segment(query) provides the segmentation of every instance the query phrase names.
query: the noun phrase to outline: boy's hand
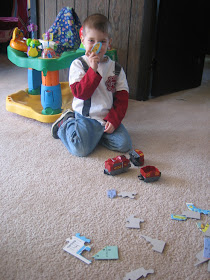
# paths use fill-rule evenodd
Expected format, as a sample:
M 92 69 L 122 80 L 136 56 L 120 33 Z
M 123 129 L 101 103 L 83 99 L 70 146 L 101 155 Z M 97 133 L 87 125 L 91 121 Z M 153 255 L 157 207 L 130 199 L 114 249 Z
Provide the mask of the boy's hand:
M 89 53 L 88 51 L 86 54 L 88 56 L 90 67 L 96 72 L 98 68 L 98 64 L 100 61 L 100 59 L 98 55 L 93 52 Z
M 107 121 L 105 125 L 105 130 L 103 131 L 110 134 L 114 132 L 115 128 L 111 123 Z

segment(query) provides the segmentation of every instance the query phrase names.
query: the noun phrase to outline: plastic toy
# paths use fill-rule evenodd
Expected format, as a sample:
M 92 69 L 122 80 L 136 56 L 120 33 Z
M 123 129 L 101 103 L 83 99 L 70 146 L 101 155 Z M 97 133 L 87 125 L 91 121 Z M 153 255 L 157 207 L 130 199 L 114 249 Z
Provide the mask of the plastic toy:
M 117 195 L 120 197 L 124 197 L 122 198 L 128 197 L 132 199 L 135 199 L 135 197 L 137 194 L 137 192 L 121 192 Z
M 122 279 L 125 280 L 137 280 L 141 278 L 142 276 L 146 277 L 149 274 L 154 273 L 154 270 L 152 269 L 146 270 L 142 267 L 138 269 L 137 269 L 126 274 L 126 276 Z
M 111 159 L 107 159 L 109 160 L 105 161 L 105 165 L 104 174 L 111 175 L 113 176 L 127 171 L 130 166 L 131 168 L 130 160 L 125 157 L 127 156 L 122 155 Z
M 102 45 L 102 44 L 103 43 L 99 42 L 95 44 L 94 45 L 91 50 L 91 52 L 93 52 L 97 54 L 100 52 Z
M 89 251 L 91 250 L 91 247 L 87 246 L 84 246 L 85 242 L 90 243 L 90 239 L 88 239 L 84 236 L 80 236 L 80 233 L 77 233 L 76 236 L 73 236 L 72 239 L 69 238 L 65 240 L 69 243 L 62 249 L 65 251 L 76 257 L 81 260 L 87 264 L 90 264 L 91 262 L 92 261 L 88 260 L 82 256 L 81 255 L 81 254 L 84 250 Z
M 145 240 L 146 238 L 146 241 L 150 242 L 153 246 L 152 250 L 153 248 L 153 250 L 158 252 L 161 253 L 162 253 L 166 243 L 164 241 L 156 239 L 153 239 L 147 236 L 141 235 L 141 238 L 142 236 Z
M 210 215 L 210 210 L 205 210 L 195 207 L 193 203 L 186 203 L 187 206 L 189 210 L 205 214 L 206 215 Z
M 34 39 L 30 39 L 30 38 L 26 40 L 26 43 L 28 47 L 27 51 L 27 55 L 31 57 L 35 57 L 40 56 L 40 52 L 42 51 L 38 50 L 38 46 L 39 46 L 42 44 L 38 41 L 40 40 Z
M 22 31 L 16 27 L 13 32 L 12 39 L 10 41 L 10 47 L 16 50 L 23 52 L 27 52 L 28 47 L 27 49 L 26 38 L 25 40 L 24 35 Z
M 174 220 L 183 221 L 187 220 L 187 217 L 183 215 L 177 215 L 171 214 L 171 219 Z
M 130 216 L 126 219 L 127 224 L 126 225 L 127 228 L 131 228 L 140 229 L 140 222 L 144 222 L 144 220 L 137 218 L 136 219 L 134 215 L 132 215 Z
M 130 157 L 130 161 L 136 166 L 140 166 L 144 165 L 144 156 L 143 152 L 137 149 L 134 150 L 130 151 L 132 152 L 129 152 Z
M 107 246 L 104 248 L 92 257 L 96 260 L 112 260 L 117 259 L 119 258 L 118 253 L 118 247 L 116 246 Z
M 113 198 L 116 197 L 116 190 L 112 189 L 113 190 L 109 190 L 107 191 L 107 195 L 109 198 Z
M 142 173 L 137 177 L 141 180 L 144 180 L 144 182 L 152 182 L 156 181 L 160 178 L 161 174 L 161 172 L 154 166 L 145 166 L 140 169 L 140 173 Z

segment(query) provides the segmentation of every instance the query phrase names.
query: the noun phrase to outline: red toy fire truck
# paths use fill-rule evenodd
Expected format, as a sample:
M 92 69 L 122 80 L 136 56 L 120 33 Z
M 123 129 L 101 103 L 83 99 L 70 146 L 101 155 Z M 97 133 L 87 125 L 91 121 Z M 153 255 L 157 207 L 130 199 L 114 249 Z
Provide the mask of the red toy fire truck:
M 140 173 L 141 173 L 138 177 L 140 180 L 144 180 L 146 182 L 152 182 L 156 181 L 160 178 L 161 174 L 161 172 L 154 166 L 145 166 L 140 169 Z
M 111 175 L 116 175 L 127 171 L 130 166 L 131 168 L 130 160 L 125 157 L 127 156 L 121 155 L 114 158 L 111 158 L 105 161 L 105 165 L 104 174 Z
M 140 166 L 144 165 L 144 156 L 143 152 L 138 149 L 134 149 L 136 150 L 131 150 L 133 151 L 129 152 L 130 157 L 130 161 L 136 166 Z

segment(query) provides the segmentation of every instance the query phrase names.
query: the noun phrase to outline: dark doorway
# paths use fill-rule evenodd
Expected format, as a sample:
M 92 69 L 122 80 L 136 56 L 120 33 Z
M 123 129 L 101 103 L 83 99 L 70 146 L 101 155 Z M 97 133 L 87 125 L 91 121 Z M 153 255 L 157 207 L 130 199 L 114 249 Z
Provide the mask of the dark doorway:
M 156 17 L 156 21 L 152 19 L 155 26 L 152 30 L 154 41 L 149 42 L 153 45 L 153 52 L 148 61 L 147 68 L 151 68 L 147 78 L 151 82 L 146 91 L 141 92 L 137 99 L 142 100 L 186 89 L 188 89 L 200 86 L 202 79 L 205 55 L 208 51 L 207 50 L 208 41 L 210 30 L 209 18 L 210 6 L 210 1 L 206 0 L 154 0 L 156 5 L 153 5 L 157 12 L 152 11 L 151 14 Z M 142 52 L 145 53 L 146 49 Z M 148 50 L 146 54 L 148 55 Z

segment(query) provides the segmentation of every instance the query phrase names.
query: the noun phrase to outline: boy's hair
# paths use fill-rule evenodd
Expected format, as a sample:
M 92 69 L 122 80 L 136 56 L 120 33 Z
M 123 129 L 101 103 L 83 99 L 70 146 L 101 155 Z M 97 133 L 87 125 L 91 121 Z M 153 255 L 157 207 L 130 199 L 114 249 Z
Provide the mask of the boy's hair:
M 94 14 L 89 16 L 88 16 L 85 20 L 83 24 L 83 36 L 85 36 L 85 28 L 87 27 L 91 29 L 95 29 L 107 34 L 108 34 L 109 38 L 111 38 L 112 27 L 110 22 L 109 21 L 107 17 L 101 14 Z

